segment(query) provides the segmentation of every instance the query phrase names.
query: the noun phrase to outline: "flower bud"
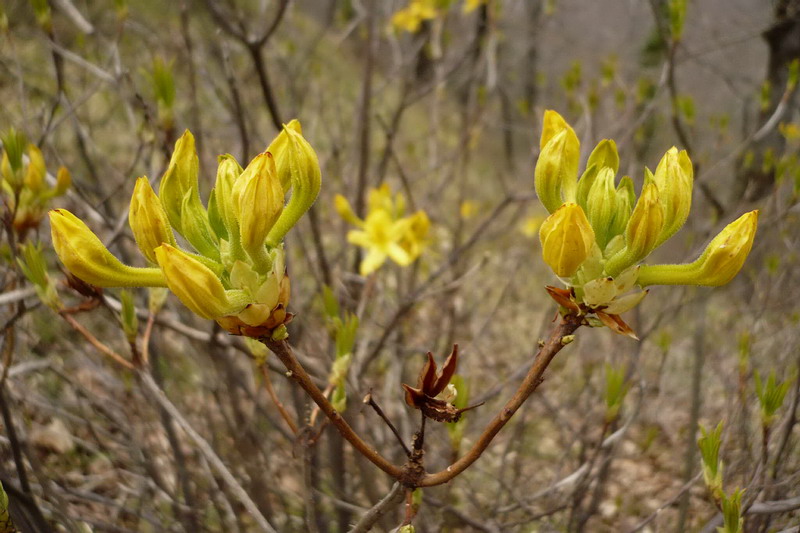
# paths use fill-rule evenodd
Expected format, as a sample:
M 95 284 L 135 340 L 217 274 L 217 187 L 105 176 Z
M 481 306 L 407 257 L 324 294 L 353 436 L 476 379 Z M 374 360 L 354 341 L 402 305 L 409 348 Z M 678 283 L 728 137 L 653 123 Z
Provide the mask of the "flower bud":
M 577 187 L 577 203 L 585 210 L 587 210 L 587 200 L 589 193 L 600 170 L 606 167 L 612 168 L 615 175 L 619 168 L 619 158 L 615 142 L 609 139 L 603 139 L 595 148 L 590 155 L 586 164 L 586 170 L 578 182 Z
M 175 246 L 176 242 L 167 217 L 162 205 L 146 177 L 139 177 L 136 182 L 132 196 L 129 211 L 129 224 L 131 228 L 136 242 L 141 252 L 151 264 L 156 264 L 155 249 L 163 243 L 167 243 Z
M 691 206 L 693 181 L 693 167 L 688 155 L 685 150 L 679 152 L 674 146 L 664 156 L 656 169 L 653 179 L 659 189 L 659 196 L 664 214 L 664 225 L 659 240 L 659 244 L 663 243 L 678 231 L 683 225 L 688 217 Z
M 595 243 L 595 238 L 593 230 L 582 209 L 577 204 L 567 203 L 559 208 L 544 221 L 540 229 L 540 238 L 542 245 L 542 251 L 544 260 L 559 277 L 571 277 L 589 256 Z
M 72 183 L 71 175 L 69 171 L 66 167 L 62 166 L 58 170 L 56 180 L 56 185 L 54 191 L 54 196 L 60 196 L 66 193 Z
M 198 173 L 199 163 L 193 136 L 187 129 L 176 144 L 167 170 L 162 178 L 159 189 L 159 196 L 170 223 L 175 231 L 179 232 L 201 254 L 219 261 L 218 243 L 208 218 L 208 214 L 203 206 L 199 196 L 198 185 Z
M 33 193 L 38 193 L 42 191 L 45 182 L 46 168 L 43 156 L 40 149 L 31 143 L 27 148 L 29 159 L 28 165 L 25 173 L 24 182 L 25 186 Z
M 644 188 L 627 224 L 625 232 L 625 247 L 609 259 L 606 265 L 606 271 L 610 276 L 615 276 L 623 270 L 639 262 L 649 255 L 657 244 L 663 225 L 663 209 L 660 204 L 657 186 L 653 183 L 648 183 Z
M 188 191 L 184 197 L 181 207 L 181 214 L 180 218 L 181 226 L 180 232 L 193 247 L 203 256 L 210 258 L 215 261 L 220 261 L 219 241 L 215 238 L 215 233 L 211 227 L 207 212 L 200 201 L 195 188 L 195 191 Z
M 613 236 L 611 230 L 617 211 L 617 193 L 614 186 L 614 170 L 609 167 L 605 167 L 598 173 L 587 199 L 587 209 L 586 214 L 595 234 L 597 243 L 602 251 Z
M 300 123 L 296 118 L 287 123 L 283 129 L 268 146 L 266 151 L 271 153 L 275 159 L 277 172 L 284 194 L 288 191 L 291 186 L 291 172 L 288 157 L 289 136 L 287 131 L 290 130 L 302 135 L 302 128 Z
M 624 176 L 617 187 L 616 192 L 617 197 L 616 206 L 616 210 L 610 230 L 610 239 L 623 233 L 630 218 L 636 199 L 633 182 L 629 176 Z
M 295 130 L 285 126 L 284 130 L 288 137 L 285 155 L 290 174 L 291 190 L 291 196 L 288 203 L 270 231 L 267 240 L 267 245 L 271 247 L 278 246 L 286 234 L 314 203 L 319 192 L 321 184 L 321 173 L 317 156 L 310 144 Z
M 757 228 L 758 211 L 754 210 L 745 214 L 727 226 L 710 242 L 701 256 L 695 261 L 689 264 L 675 265 L 643 265 L 639 275 L 639 284 L 643 286 L 658 284 L 667 285 L 683 284 L 688 285 L 721 286 L 731 281 L 741 269 L 752 247 Z
M 358 227 L 363 227 L 365 222 L 357 216 L 353 210 L 348 200 L 342 194 L 336 194 L 334 198 L 334 205 L 335 209 L 342 219 L 351 224 Z
M 575 133 L 558 114 L 552 111 L 546 111 L 541 142 L 541 151 L 535 169 L 535 189 L 540 200 L 547 210 L 552 213 L 556 210 L 565 202 L 576 202 L 577 176 L 579 161 L 579 141 Z
M 237 298 L 237 291 L 226 291 L 220 280 L 214 272 L 186 253 L 165 243 L 155 249 L 156 258 L 166 280 L 166 284 L 172 292 L 176 294 L 183 304 L 196 314 L 204 318 L 213 319 L 228 315 L 242 308 L 246 303 Z M 229 295 L 234 297 L 235 302 L 229 299 Z
M 181 217 L 184 198 L 189 192 L 199 196 L 197 189 L 199 163 L 196 151 L 194 137 L 187 129 L 177 141 L 168 168 L 161 180 L 158 195 L 168 216 L 169 221 L 176 230 L 182 231 Z
M 166 282 L 160 270 L 156 268 L 136 268 L 125 265 L 112 255 L 95 234 L 79 219 L 65 209 L 56 209 L 49 212 L 53 245 L 61 261 L 70 272 L 85 282 L 101 287 L 165 286 Z
M 215 209 L 225 228 L 225 232 L 228 238 L 232 238 L 234 234 L 238 236 L 238 224 L 236 216 L 236 209 L 233 199 L 233 188 L 235 183 L 244 170 L 242 168 L 233 156 L 229 154 L 225 154 L 218 157 L 218 167 L 216 181 L 213 191 L 215 202 Z M 211 218 L 211 202 L 209 202 L 209 218 Z
M 283 210 L 284 194 L 276 170 L 275 162 L 271 153 L 265 152 L 255 157 L 238 178 L 233 187 L 232 196 L 235 206 L 235 212 L 239 225 L 241 242 L 242 246 L 254 260 L 258 260 L 265 255 L 265 243 L 267 236 Z

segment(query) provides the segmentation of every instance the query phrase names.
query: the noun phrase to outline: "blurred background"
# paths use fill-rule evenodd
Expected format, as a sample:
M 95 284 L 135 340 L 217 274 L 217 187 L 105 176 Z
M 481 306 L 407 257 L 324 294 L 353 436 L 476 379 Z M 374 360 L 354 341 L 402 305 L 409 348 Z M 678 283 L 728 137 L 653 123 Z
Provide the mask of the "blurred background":
M 127 207 L 136 177 L 163 175 L 176 139 L 188 128 L 197 138 L 202 198 L 213 187 L 217 155 L 230 152 L 243 164 L 265 149 L 283 124 L 296 117 L 320 159 L 324 184 L 316 205 L 286 240 L 292 288 L 290 339 L 312 375 L 324 385 L 336 354 L 323 287 L 360 321 L 346 386 L 346 417 L 380 452 L 401 464 L 404 452 L 381 419 L 360 401 L 369 391 L 408 441 L 419 417 L 404 404 L 401 383 L 414 383 L 429 349 L 439 361 L 459 343 L 462 402 L 487 402 L 456 427 L 428 426 L 426 465 L 434 472 L 458 457 L 513 392 L 556 315 L 543 287 L 559 283 L 542 261 L 537 229 L 547 212 L 537 203 L 532 182 L 544 109 L 558 110 L 576 130 L 584 159 L 599 140 L 611 137 L 620 148 L 620 174 L 630 175 L 640 191 L 645 166 L 653 170 L 670 146 L 688 150 L 696 169 L 693 208 L 686 226 L 647 262 L 690 262 L 717 231 L 745 211 L 762 210 L 754 250 L 736 280 L 722 288 L 657 287 L 627 318 L 640 341 L 585 327 L 551 365 L 544 383 L 475 465 L 448 485 L 422 491 L 416 531 L 713 531 L 723 520 L 702 478 L 696 429 L 724 422 L 721 451 L 726 489 L 747 488 L 747 531 L 793 531 L 800 520 L 800 431 L 797 427 L 798 387 L 800 127 L 795 96 L 800 55 L 800 2 L 793 0 L 384 0 L 30 0 L 6 0 L 0 16 L 0 131 L 14 127 L 42 150 L 51 182 L 62 164 L 72 175 L 72 188 L 50 204 L 76 212 L 126 263 L 144 265 L 127 225 Z M 0 475 L 21 531 L 258 531 L 257 527 L 170 415 L 149 400 L 129 371 L 105 357 L 39 300 L 15 264 L 10 230 L 4 237 Z M 342 532 L 386 494 L 392 483 L 312 414 L 311 406 L 273 358 L 267 360 L 276 394 L 301 425 L 315 418 L 299 438 L 282 421 L 245 344 L 188 312 L 172 295 L 156 320 L 149 346 L 153 376 L 195 429 L 210 443 L 277 531 Z M 333 195 L 342 194 L 363 218 L 370 191 L 384 184 L 403 196 L 407 213 L 423 209 L 431 221 L 429 240 L 420 258 L 407 268 L 388 262 L 367 279 L 357 275 L 361 252 L 347 242 L 348 225 L 334 210 Z M 94 336 L 127 358 L 131 348 L 120 326 L 116 290 L 107 290 L 96 309 L 75 316 Z M 78 306 L 83 298 L 64 284 L 45 218 L 18 237 L 42 244 L 48 268 L 65 303 Z M 772 372 L 787 389 L 772 423 L 765 425 L 755 380 Z M 617 377 L 626 393 L 617 412 L 608 409 L 609 385 Z M 403 505 L 385 515 L 375 530 L 388 531 L 403 522 Z M 147 310 L 147 291 L 134 292 L 137 307 Z

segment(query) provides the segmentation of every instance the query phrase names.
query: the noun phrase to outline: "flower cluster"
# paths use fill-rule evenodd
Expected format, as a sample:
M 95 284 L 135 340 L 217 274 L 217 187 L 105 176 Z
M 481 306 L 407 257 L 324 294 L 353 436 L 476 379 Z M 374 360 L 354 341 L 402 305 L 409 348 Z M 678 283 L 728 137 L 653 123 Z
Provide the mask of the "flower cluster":
M 671 148 L 660 161 L 654 173 L 645 168 L 644 184 L 637 200 L 632 179 L 626 176 L 616 182 L 619 158 L 614 140 L 603 140 L 593 150 L 579 179 L 579 141 L 574 131 L 558 113 L 546 110 L 540 145 L 541 151 L 535 170 L 535 188 L 541 202 L 551 214 L 540 227 L 543 259 L 569 289 L 549 291 L 560 304 L 579 312 L 593 312 L 606 324 L 618 331 L 626 328 L 617 315 L 637 305 L 648 292 L 634 288 L 662 284 L 673 284 L 717 286 L 727 283 L 738 273 L 751 249 L 757 226 L 758 211 L 748 212 L 722 230 L 710 243 L 695 262 L 677 265 L 640 265 L 651 253 L 679 230 L 687 219 L 691 206 L 693 179 L 693 166 L 686 152 Z
M 13 226 L 16 233 L 22 237 L 30 230 L 38 227 L 51 200 L 64 194 L 72 183 L 69 171 L 63 166 L 58 169 L 55 186 L 51 187 L 46 186 L 47 171 L 42 153 L 38 147 L 33 144 L 29 144 L 23 135 L 12 129 L 3 138 L 3 146 L 2 163 L 0 163 L 0 175 L 2 179 L 2 192 L 5 197 L 4 201 L 13 216 Z
M 402 266 L 407 266 L 418 258 L 426 246 L 430 223 L 429 219 L 424 211 L 420 210 L 409 216 L 405 216 L 405 200 L 402 194 L 392 195 L 389 185 L 384 183 L 381 187 L 371 190 L 368 197 L 368 212 L 366 218 L 362 220 L 354 212 L 348 201 L 341 195 L 335 196 L 335 208 L 342 218 L 359 229 L 349 231 L 347 238 L 349 242 L 369 250 L 360 265 L 360 275 L 366 276 L 377 270 L 389 258 Z
M 198 193 L 198 160 L 193 136 L 187 131 L 177 142 L 168 168 L 161 180 L 158 195 L 144 176 L 137 180 L 130 204 L 129 221 L 136 243 L 150 266 L 143 269 L 124 265 L 107 250 L 100 240 L 81 220 L 65 209 L 52 210 L 50 214 L 53 244 L 62 262 L 78 278 L 100 287 L 167 286 L 192 311 L 202 317 L 215 320 L 230 333 L 255 337 L 286 332 L 282 326 L 292 318 L 287 309 L 290 288 L 282 242 L 286 234 L 316 200 L 321 181 L 318 159 L 310 144 L 303 138 L 299 122 L 291 121 L 265 151 L 254 158 L 244 170 L 230 154 L 220 156 L 215 186 L 205 208 Z M 179 234 L 194 248 L 195 253 L 178 247 L 173 230 Z M 284 198 L 291 189 L 291 195 L 287 203 Z

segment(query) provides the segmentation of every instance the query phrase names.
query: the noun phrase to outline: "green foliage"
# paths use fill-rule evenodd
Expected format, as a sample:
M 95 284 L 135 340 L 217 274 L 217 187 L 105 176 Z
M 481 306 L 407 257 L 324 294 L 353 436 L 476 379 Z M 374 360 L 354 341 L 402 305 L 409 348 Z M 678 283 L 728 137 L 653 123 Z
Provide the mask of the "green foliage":
M 153 61 L 151 75 L 153 93 L 158 104 L 170 109 L 174 107 L 176 92 L 173 71 L 174 60 L 167 62 L 162 58 L 157 56 Z
M 765 80 L 761 85 L 759 101 L 761 111 L 765 112 L 769 110 L 771 103 L 771 96 L 772 86 L 769 80 Z
M 337 410 L 341 412 L 345 410 L 347 397 L 346 392 L 346 378 L 352 361 L 359 321 L 356 315 L 347 311 L 342 314 L 341 308 L 330 287 L 324 285 L 321 296 L 324 315 L 326 319 L 329 332 L 335 343 L 335 358 L 328 379 L 328 384 L 334 387 L 332 403 Z
M 134 342 L 138 332 L 138 319 L 136 314 L 133 293 L 129 290 L 123 289 L 120 293 L 121 309 L 120 316 L 123 329 L 127 339 L 130 342 Z
M 692 124 L 695 122 L 696 114 L 696 109 L 694 100 L 691 96 L 685 95 L 680 95 L 676 97 L 676 106 L 679 112 L 688 124 Z
M 39 298 L 49 307 L 53 309 L 58 309 L 61 304 L 55 286 L 47 272 L 46 262 L 42 253 L 42 248 L 41 243 L 37 244 L 28 241 L 21 248 L 21 255 L 17 258 L 18 266 L 27 279 L 33 284 Z
M 670 35 L 673 41 L 678 41 L 682 38 L 685 24 L 688 0 L 669 0 L 667 7 Z
M 697 442 L 701 455 L 703 466 L 703 473 L 705 482 L 710 492 L 716 497 L 722 492 L 722 473 L 723 467 L 719 458 L 719 454 L 721 445 L 721 435 L 723 427 L 723 422 L 720 422 L 715 429 L 709 431 L 701 424 L 699 428 L 702 436 Z
M 458 409 L 466 408 L 469 400 L 469 385 L 462 375 L 456 375 L 450 380 L 450 384 L 454 386 L 457 392 L 456 398 L 451 403 Z M 446 425 L 452 448 L 457 451 L 460 447 L 466 427 L 467 421 L 467 417 L 463 416 L 458 421 L 446 423 Z
M 569 69 L 564 74 L 561 80 L 561 85 L 568 94 L 572 94 L 579 89 L 582 82 L 582 64 L 579 60 L 575 60 L 571 64 Z
M 23 162 L 22 161 L 23 153 L 27 145 L 27 139 L 22 133 L 11 127 L 2 137 L 3 147 L 12 171 L 17 172 L 21 171 Z M 8 180 L 8 176 L 3 176 Z
M 38 24 L 47 31 L 51 31 L 52 27 L 51 12 L 48 0 L 30 0 L 30 3 L 33 9 Z
M 17 531 L 13 524 L 8 507 L 8 497 L 4 490 L 2 483 L 0 483 L 0 533 L 13 533 Z
M 741 512 L 741 499 L 746 489 L 737 489 L 733 494 L 729 495 L 723 493 L 720 502 L 722 509 L 724 523 L 723 527 L 717 527 L 718 533 L 742 533 L 744 530 L 743 526 L 744 522 Z
M 627 366 L 623 364 L 615 367 L 609 363 L 605 363 L 605 401 L 606 405 L 605 420 L 608 423 L 617 419 L 625 398 L 630 388 L 630 384 L 626 380 Z
M 781 383 L 777 381 L 775 370 L 771 370 L 766 381 L 763 381 L 760 374 L 757 370 L 754 376 L 756 392 L 760 404 L 761 410 L 762 423 L 766 426 L 770 426 L 774 420 L 777 412 L 783 404 L 790 385 L 792 381 L 792 377 Z
M 607 86 L 611 84 L 616 76 L 619 68 L 619 59 L 614 53 L 603 60 L 601 66 L 601 81 L 603 86 Z
M 751 349 L 751 345 L 752 341 L 750 332 L 746 330 L 740 333 L 738 340 L 738 356 L 739 370 L 740 374 L 744 374 L 746 371 L 749 364 Z
M 794 58 L 789 65 L 787 83 L 787 91 L 794 91 L 797 86 L 798 82 L 798 77 L 800 77 L 800 60 Z

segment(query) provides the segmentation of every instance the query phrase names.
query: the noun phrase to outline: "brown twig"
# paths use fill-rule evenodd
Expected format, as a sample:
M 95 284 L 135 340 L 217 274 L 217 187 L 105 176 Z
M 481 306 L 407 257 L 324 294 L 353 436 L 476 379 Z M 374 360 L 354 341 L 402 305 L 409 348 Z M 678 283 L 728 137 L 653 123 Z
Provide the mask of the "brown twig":
M 357 434 L 332 405 L 297 360 L 289 344 L 285 341 L 275 341 L 268 338 L 263 338 L 259 340 L 266 345 L 281 361 L 289 372 L 289 377 L 296 381 L 318 406 L 346 440 L 352 444 L 358 451 L 384 472 L 398 480 L 402 474 L 402 469 L 385 458 L 376 450 L 371 447 Z
M 125 359 L 99 340 L 72 316 L 72 315 L 62 312 L 61 315 L 73 328 L 85 338 L 99 351 L 127 369 L 132 370 L 135 368 L 133 364 Z
M 270 397 L 277 408 L 281 416 L 289 427 L 293 434 L 297 435 L 298 429 L 287 410 L 278 397 L 273 387 L 269 374 L 269 370 L 266 365 L 262 364 L 259 368 L 263 377 L 265 388 Z
M 497 434 L 505 425 L 519 408 L 538 387 L 543 380 L 543 374 L 553 359 L 564 346 L 562 339 L 577 330 L 583 322 L 583 318 L 567 314 L 553 331 L 549 339 L 540 349 L 528 373 L 514 395 L 487 425 L 472 447 L 466 454 L 446 468 L 436 473 L 426 475 L 415 485 L 419 487 L 428 487 L 447 483 L 475 462 L 483 453 Z
M 390 429 L 397 439 L 400 444 L 403 448 L 407 456 L 410 457 L 412 453 L 404 441 L 398 430 L 374 399 L 371 392 L 364 397 L 363 402 L 373 408 L 378 415 Z

